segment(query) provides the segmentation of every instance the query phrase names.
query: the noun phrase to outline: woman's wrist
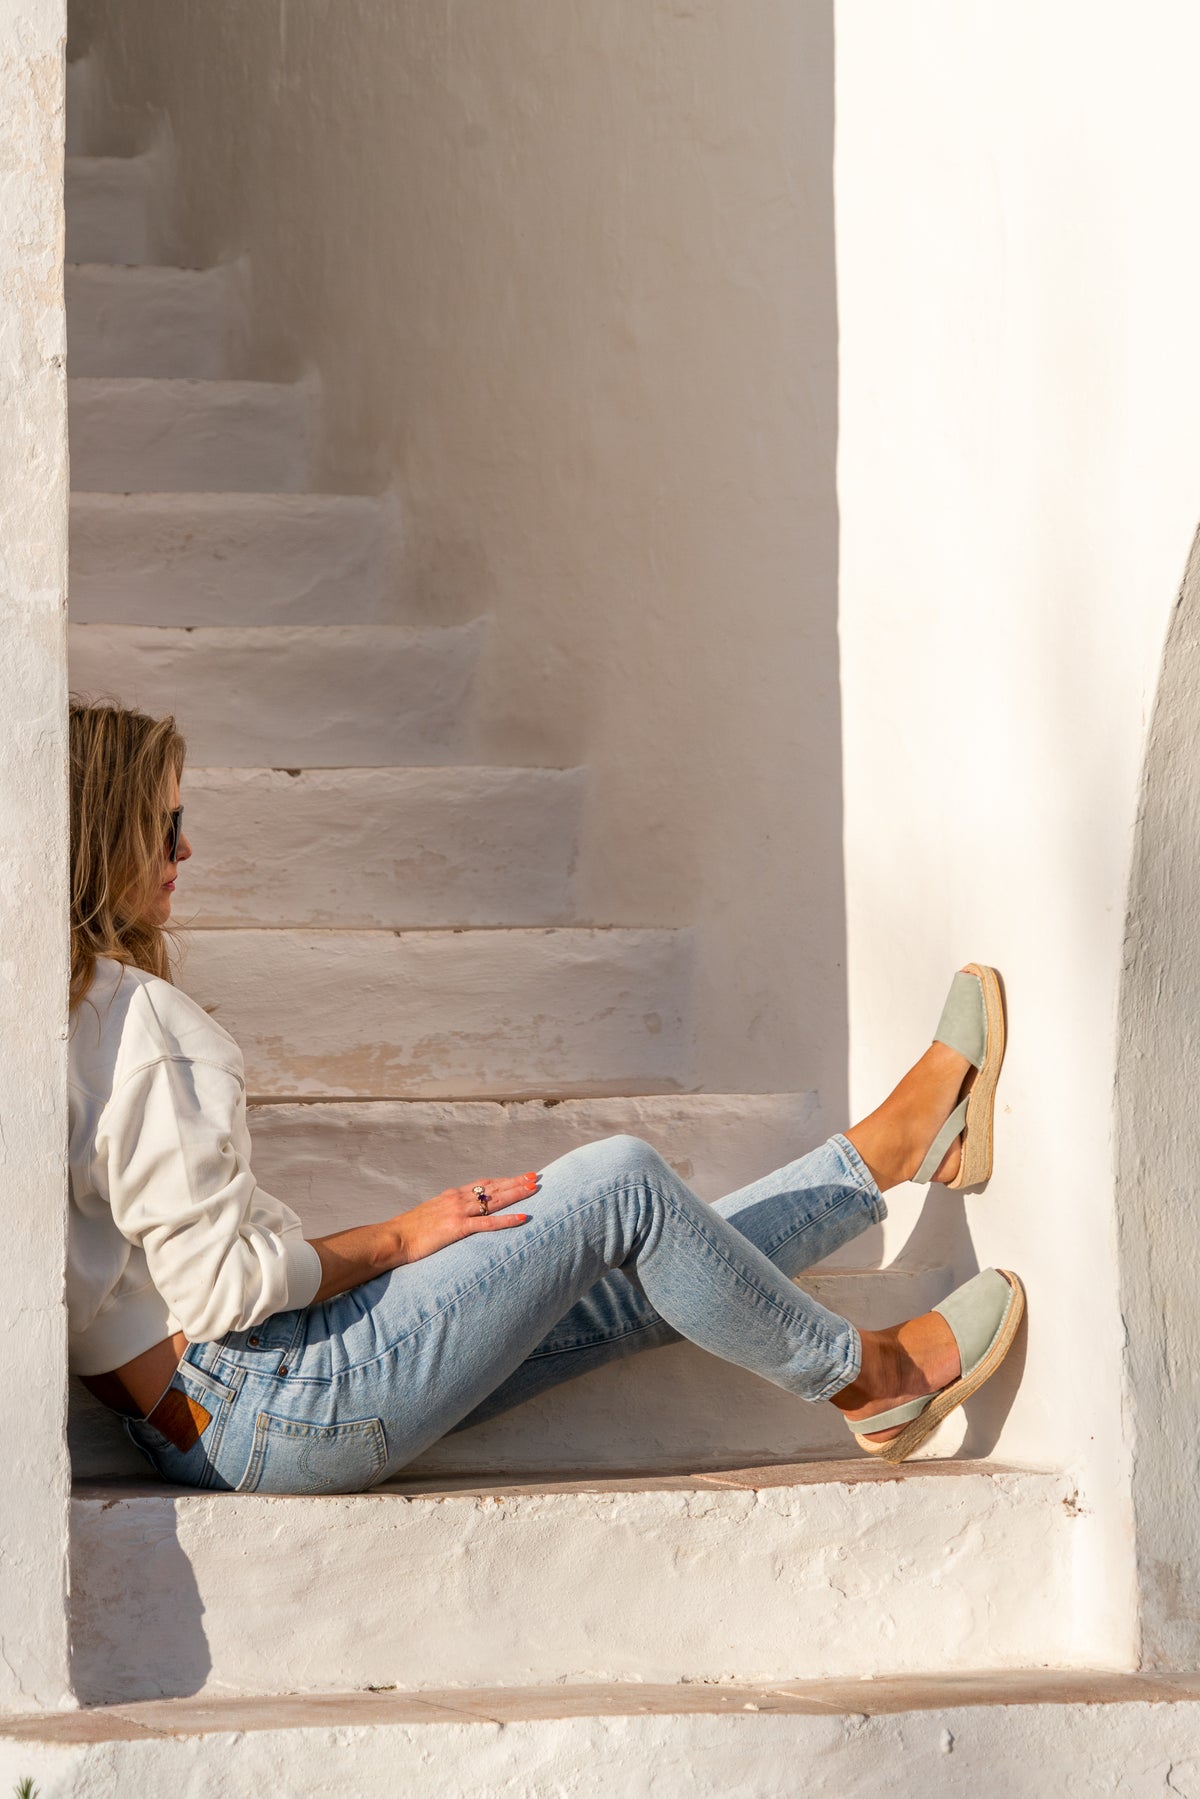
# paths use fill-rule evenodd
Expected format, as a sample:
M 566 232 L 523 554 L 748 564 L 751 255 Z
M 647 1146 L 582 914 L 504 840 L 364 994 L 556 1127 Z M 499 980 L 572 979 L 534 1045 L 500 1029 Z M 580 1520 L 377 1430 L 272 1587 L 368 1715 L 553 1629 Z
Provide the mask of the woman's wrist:
M 355 1227 L 309 1240 L 317 1252 L 322 1268 L 322 1279 L 313 1303 L 335 1296 L 391 1270 L 407 1258 L 400 1219 L 392 1218 L 379 1223 Z

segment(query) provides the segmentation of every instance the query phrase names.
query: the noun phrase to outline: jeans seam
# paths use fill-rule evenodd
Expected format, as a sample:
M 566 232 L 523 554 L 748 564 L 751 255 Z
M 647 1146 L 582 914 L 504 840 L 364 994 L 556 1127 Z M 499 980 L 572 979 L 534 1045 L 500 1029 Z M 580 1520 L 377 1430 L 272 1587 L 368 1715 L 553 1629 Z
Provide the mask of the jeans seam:
M 857 1202 L 865 1202 L 873 1222 L 879 1222 L 879 1217 L 872 1196 L 857 1184 L 850 1195 L 841 1197 L 827 1206 L 825 1210 L 806 1219 L 774 1244 L 773 1249 L 763 1251 L 773 1260 L 781 1249 L 816 1226 L 823 1226 L 844 1205 L 846 1197 L 851 1197 Z
M 735 1265 L 720 1248 L 707 1242 L 693 1220 L 679 1210 L 669 1196 L 662 1194 L 663 1201 L 683 1223 L 704 1241 L 711 1252 L 717 1255 L 737 1278 L 743 1279 L 762 1300 L 781 1314 L 785 1311 L 784 1305 L 756 1283 L 752 1276 L 737 1269 Z M 833 1347 L 824 1337 L 822 1332 L 819 1346 L 831 1357 L 834 1353 Z M 816 1328 L 805 1324 L 804 1329 L 816 1337 Z M 834 1391 L 841 1390 L 835 1386 Z

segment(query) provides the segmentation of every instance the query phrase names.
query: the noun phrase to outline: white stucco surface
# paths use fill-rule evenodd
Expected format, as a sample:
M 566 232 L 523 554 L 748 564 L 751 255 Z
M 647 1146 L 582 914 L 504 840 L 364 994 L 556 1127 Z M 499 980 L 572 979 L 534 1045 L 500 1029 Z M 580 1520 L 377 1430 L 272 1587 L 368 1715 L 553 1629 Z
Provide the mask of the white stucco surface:
M 1096 1664 L 1102 1653 L 1077 1627 L 1075 1544 L 1087 1528 L 1068 1477 L 957 1463 L 889 1469 L 847 1463 L 695 1476 L 551 1482 L 407 1483 L 339 1496 L 198 1493 L 151 1484 L 85 1487 L 72 1499 L 73 1667 L 80 1700 L 91 1705 L 173 1694 L 350 1690 L 393 1683 L 403 1688 L 622 1681 L 762 1680 Z M 996 1566 L 1021 1572 L 997 1584 Z M 129 1579 L 131 1566 L 154 1578 Z
M 1021 1386 L 997 1440 L 997 1452 L 1075 1467 L 1094 1522 L 1075 1600 L 1098 1641 L 1138 1654 L 1130 1507 L 1131 1447 L 1121 1414 L 1125 1374 L 1115 1221 L 1112 1114 L 1126 901 L 1141 764 L 1165 631 L 1200 507 L 1200 345 L 1193 316 L 1200 247 L 1191 223 L 1200 143 L 1189 85 L 1200 49 L 1200 19 L 1184 8 L 1154 5 L 1138 14 L 1062 0 L 997 9 L 967 0 L 858 0 L 838 7 L 836 178 L 841 359 L 842 638 L 846 694 L 846 831 L 853 1099 L 870 1100 L 913 1038 L 933 1026 L 952 969 L 972 957 L 998 965 L 1007 981 L 1011 1037 L 997 1115 L 997 1171 L 985 1195 L 966 1198 L 960 1262 L 1012 1266 L 1027 1282 L 1030 1330 Z M 888 1241 L 900 1243 L 921 1217 L 922 1194 L 893 1202 Z M 1163 1405 L 1162 1364 L 1150 1353 L 1139 1364 L 1145 1405 Z M 1148 1342 L 1162 1342 L 1148 1286 Z
M 688 996 L 692 956 L 689 932 L 568 929 L 383 931 L 196 931 L 189 942 L 180 985 L 203 1005 L 218 1004 L 218 1018 L 243 1049 L 249 1094 L 433 1098 L 462 1095 L 506 1097 L 672 1091 L 691 1087 Z
M 332 617 L 344 625 L 403 623 L 397 566 L 404 552 L 395 508 L 370 496 L 261 493 L 116 494 L 91 492 L 73 494 L 71 506 L 72 619 L 77 622 L 171 626 L 323 625 Z
M 1200 554 L 1195 544 L 1171 628 L 1147 753 L 1129 898 L 1118 1073 L 1118 1220 L 1129 1375 L 1126 1418 L 1133 1445 L 1133 1493 L 1143 1654 L 1150 1666 L 1194 1666 L 1200 1657 L 1200 1511 L 1196 1499 L 1195 1429 L 1200 1413 L 1200 1314 L 1196 1294 L 1196 1247 L 1200 1222 L 1200 1145 L 1195 1102 L 1195 1049 L 1200 1008 L 1200 943 L 1196 870 L 1200 839 L 1200 735 L 1196 730 L 1200 683 Z
M 446 628 L 394 626 L 149 627 L 72 623 L 69 631 L 71 687 L 94 698 L 111 694 L 154 715 L 174 714 L 196 762 L 229 766 L 363 766 L 437 763 L 469 758 L 472 734 L 469 701 L 484 633 L 483 623 Z
M 1083 1682 L 1083 1697 L 996 1703 L 947 1700 L 877 1710 L 873 1684 L 823 1700 L 820 1689 L 680 1689 L 679 1699 L 650 1688 L 641 1706 L 628 1689 L 542 1692 L 529 1707 L 491 1692 L 460 1711 L 446 1694 L 429 1706 L 392 1693 L 297 1707 L 185 1704 L 176 1715 L 165 1707 L 131 1707 L 87 1723 L 74 1741 L 0 1738 L 0 1778 L 13 1782 L 36 1767 L 41 1799 L 108 1799 L 115 1793 L 182 1792 L 192 1799 L 225 1799 L 231 1790 L 286 1792 L 290 1799 L 317 1799 L 334 1792 L 393 1799 L 444 1799 L 448 1792 L 472 1794 L 472 1799 L 609 1799 L 615 1791 L 634 1799 L 755 1799 L 800 1791 L 824 1799 L 857 1799 L 883 1792 L 901 1799 L 976 1799 L 980 1793 L 1027 1799 L 1068 1792 L 1152 1799 L 1172 1792 L 1192 1799 L 1200 1789 L 1200 1705 L 1195 1698 L 1094 1699 Z
M 593 781 L 578 875 L 585 914 L 619 924 L 696 924 L 699 1078 L 716 1091 L 819 1088 L 840 1112 L 845 1086 L 833 464 L 835 412 L 830 6 L 771 0 L 731 7 L 716 0 L 521 0 L 499 7 L 347 0 L 336 7 L 281 7 L 276 0 L 87 0 L 72 14 L 77 48 L 98 58 L 95 151 L 160 149 L 178 171 L 174 253 L 189 265 L 250 253 L 255 372 L 288 376 L 315 364 L 324 402 L 318 485 L 398 492 L 411 525 L 410 602 L 438 622 L 493 611 L 498 628 L 481 695 L 483 760 L 590 766 Z
M 62 187 L 65 0 L 5 0 L 0 7 L 0 839 L 0 1173 L 7 1243 L 0 1280 L 3 1351 L 2 1416 L 4 1444 L 0 1481 L 0 1710 L 68 1702 L 65 1604 L 68 1470 L 65 1446 L 65 1314 L 62 1296 L 66 1211 L 67 854 L 65 624 L 67 489 Z

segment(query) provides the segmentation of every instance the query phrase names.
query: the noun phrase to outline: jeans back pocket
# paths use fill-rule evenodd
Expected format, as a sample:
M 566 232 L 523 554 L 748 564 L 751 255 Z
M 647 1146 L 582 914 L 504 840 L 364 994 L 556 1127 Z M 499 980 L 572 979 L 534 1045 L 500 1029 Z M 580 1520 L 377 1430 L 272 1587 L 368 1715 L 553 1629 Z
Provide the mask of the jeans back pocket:
M 236 1490 L 299 1494 L 358 1492 L 372 1485 L 381 1475 L 387 1463 L 387 1441 L 382 1419 L 375 1417 L 321 1424 L 259 1412 L 256 1420 L 252 1455 Z
M 216 1461 L 236 1391 L 184 1359 L 179 1365 L 169 1387 L 154 1409 L 160 1425 L 151 1424 L 147 1418 L 123 1418 L 127 1435 L 165 1481 L 196 1487 L 228 1484 L 217 1475 Z

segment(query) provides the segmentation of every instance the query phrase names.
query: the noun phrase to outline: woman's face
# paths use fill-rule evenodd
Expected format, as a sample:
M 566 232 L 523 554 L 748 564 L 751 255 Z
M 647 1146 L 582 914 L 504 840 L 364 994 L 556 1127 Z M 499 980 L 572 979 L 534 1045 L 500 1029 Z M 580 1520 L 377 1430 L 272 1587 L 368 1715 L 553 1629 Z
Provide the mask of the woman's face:
M 165 821 L 160 883 L 142 913 L 140 922 L 160 926 L 167 924 L 171 914 L 171 898 L 178 866 L 192 856 L 192 847 L 181 830 L 175 862 L 167 857 L 167 835 Z M 180 792 L 178 778 L 172 774 L 172 796 L 170 802 L 170 809 L 180 806 Z

